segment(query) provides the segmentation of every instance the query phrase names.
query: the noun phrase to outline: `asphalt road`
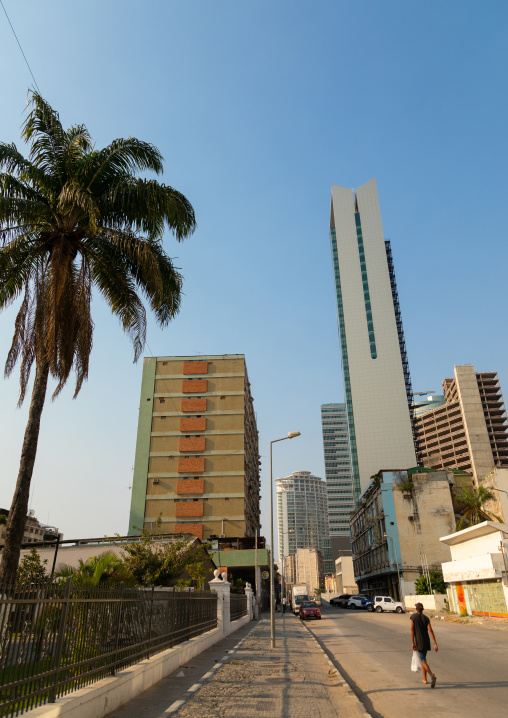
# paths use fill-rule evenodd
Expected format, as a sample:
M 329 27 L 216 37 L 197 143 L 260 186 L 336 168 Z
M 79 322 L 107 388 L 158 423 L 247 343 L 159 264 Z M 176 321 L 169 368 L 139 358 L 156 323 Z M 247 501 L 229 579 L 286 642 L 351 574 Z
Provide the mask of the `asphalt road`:
M 334 608 L 322 605 L 323 620 L 305 622 L 343 674 L 372 715 L 381 718 L 432 718 L 444 716 L 448 718 L 498 718 L 508 715 L 508 632 L 446 622 L 436 619 L 432 623 L 439 649 L 438 653 L 428 654 L 429 663 L 438 680 L 435 690 L 423 684 L 421 672 L 413 673 L 410 668 L 412 652 L 410 635 L 409 614 L 380 614 Z M 287 620 L 300 620 L 290 614 Z

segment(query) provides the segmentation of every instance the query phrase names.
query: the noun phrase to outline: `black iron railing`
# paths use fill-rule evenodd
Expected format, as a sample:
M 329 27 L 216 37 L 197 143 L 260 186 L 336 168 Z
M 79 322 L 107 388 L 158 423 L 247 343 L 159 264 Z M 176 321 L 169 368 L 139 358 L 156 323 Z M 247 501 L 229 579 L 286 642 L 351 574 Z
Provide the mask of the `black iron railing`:
M 233 621 L 238 619 L 248 614 L 247 595 L 236 594 L 230 593 L 230 620 Z
M 21 588 L 0 589 L 0 716 L 14 716 L 101 679 L 158 652 L 213 629 L 217 626 L 217 597 L 216 593 L 179 591 L 174 589 L 145 589 L 74 586 L 69 578 L 65 584 L 46 584 Z

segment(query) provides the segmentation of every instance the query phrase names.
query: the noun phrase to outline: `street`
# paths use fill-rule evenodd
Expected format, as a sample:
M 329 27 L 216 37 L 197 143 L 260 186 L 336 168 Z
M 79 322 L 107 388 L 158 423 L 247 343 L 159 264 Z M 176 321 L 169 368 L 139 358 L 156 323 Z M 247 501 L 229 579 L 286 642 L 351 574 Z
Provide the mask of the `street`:
M 378 718 L 427 718 L 433 716 L 487 718 L 506 715 L 508 700 L 508 644 L 506 632 L 436 620 L 431 620 L 439 650 L 428 654 L 429 663 L 438 680 L 435 690 L 423 684 L 421 672 L 413 673 L 410 668 L 412 651 L 410 635 L 409 614 L 380 614 L 340 609 L 322 605 L 322 621 L 309 621 L 304 623 L 320 642 L 331 658 L 340 664 L 341 671 L 369 711 Z M 287 620 L 298 620 L 290 614 Z

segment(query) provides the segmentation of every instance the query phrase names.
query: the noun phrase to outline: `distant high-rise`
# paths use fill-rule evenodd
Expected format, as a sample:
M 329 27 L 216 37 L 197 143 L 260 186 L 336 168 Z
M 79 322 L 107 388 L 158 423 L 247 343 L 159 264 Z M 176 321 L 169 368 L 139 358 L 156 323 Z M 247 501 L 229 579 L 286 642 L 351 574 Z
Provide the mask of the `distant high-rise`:
M 327 498 L 329 530 L 332 541 L 332 550 L 334 537 L 345 537 L 349 546 L 349 513 L 354 510 L 353 480 L 352 476 L 348 432 L 346 405 L 342 403 L 330 403 L 321 406 L 321 413 Z
M 326 484 L 321 478 L 314 476 L 309 471 L 298 471 L 289 476 L 276 479 L 277 493 L 277 514 L 279 549 L 279 557 L 281 561 L 290 554 L 295 555 L 298 548 L 313 548 L 321 550 L 327 563 L 325 571 L 332 572 L 327 509 Z
M 416 417 L 414 422 L 422 455 L 423 466 L 442 469 L 449 468 L 461 469 L 472 473 L 476 484 L 496 467 L 508 467 L 508 431 L 505 407 L 497 372 L 475 372 L 474 364 L 454 366 L 454 377 L 445 379 L 443 385 L 445 403 Z
M 372 475 L 383 469 L 416 465 L 415 443 L 412 430 L 411 415 L 413 399 L 390 244 L 384 237 L 375 178 L 355 190 L 332 185 L 330 234 L 335 283 L 346 409 L 347 413 L 355 499 L 366 488 Z

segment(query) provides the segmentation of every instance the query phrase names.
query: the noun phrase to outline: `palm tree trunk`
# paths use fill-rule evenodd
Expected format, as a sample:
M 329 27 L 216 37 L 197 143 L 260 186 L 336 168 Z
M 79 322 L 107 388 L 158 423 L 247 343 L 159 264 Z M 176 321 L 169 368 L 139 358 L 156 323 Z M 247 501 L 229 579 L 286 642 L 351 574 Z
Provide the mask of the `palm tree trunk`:
M 49 370 L 49 366 L 46 364 L 41 367 L 37 366 L 27 424 L 24 439 L 17 482 L 6 527 L 5 541 L 0 568 L 0 586 L 4 586 L 14 583 L 20 556 L 20 549 L 26 524 L 30 487 L 37 450 L 41 416 L 45 400 Z

